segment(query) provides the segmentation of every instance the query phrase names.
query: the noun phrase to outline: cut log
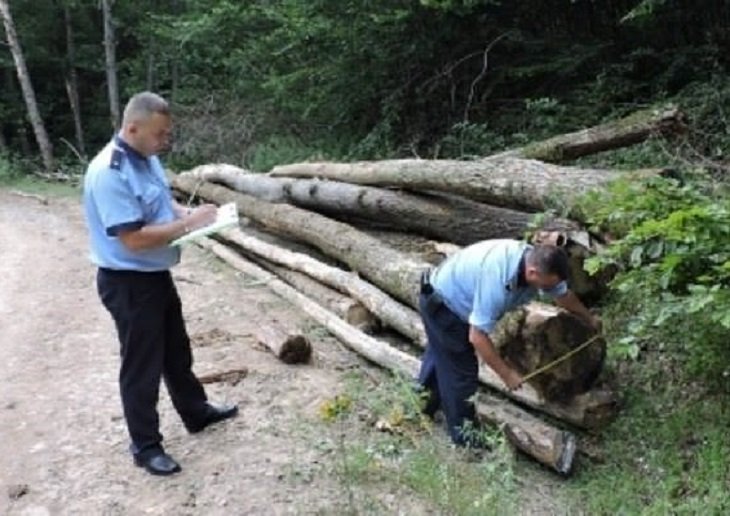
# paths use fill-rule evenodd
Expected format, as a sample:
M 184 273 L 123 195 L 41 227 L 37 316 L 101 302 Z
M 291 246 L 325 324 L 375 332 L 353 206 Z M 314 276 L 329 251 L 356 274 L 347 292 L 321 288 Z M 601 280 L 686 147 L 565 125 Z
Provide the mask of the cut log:
M 398 374 L 403 374 L 412 378 L 416 377 L 419 367 L 419 361 L 406 353 L 396 349 L 386 343 L 361 332 L 288 285 L 254 264 L 244 259 L 234 251 L 214 241 L 206 239 L 199 242 L 202 247 L 212 252 L 237 269 L 266 283 L 277 294 L 293 303 L 326 328 L 348 347 L 369 360 Z M 541 463 L 562 474 L 569 474 L 572 469 L 576 447 L 576 437 L 569 432 L 557 429 L 524 411 L 501 400 L 490 396 L 482 395 L 476 406 L 479 415 L 490 423 L 501 426 L 511 443 L 519 449 Z
M 426 339 L 420 319 L 416 311 L 396 301 L 383 291 L 352 273 L 323 263 L 305 254 L 290 251 L 264 241 L 240 229 L 230 229 L 221 233 L 222 238 L 243 250 L 246 254 L 256 256 L 273 263 L 308 275 L 316 280 L 350 296 L 358 301 L 385 324 L 403 335 L 425 346 Z
M 662 172 L 653 169 L 630 172 L 558 166 L 537 161 L 506 157 L 474 161 L 405 159 L 370 162 L 340 163 L 301 163 L 275 167 L 269 174 L 274 177 L 318 178 L 365 185 L 400 187 L 412 190 L 433 190 L 452 193 L 476 200 L 499 206 L 536 211 L 555 209 L 581 221 L 581 214 L 576 211 L 575 203 L 578 198 L 588 192 L 604 188 L 611 182 L 620 178 L 648 177 Z
M 671 105 L 663 107 L 641 110 L 623 118 L 571 133 L 560 135 L 522 147 L 491 156 L 486 159 L 510 157 L 533 159 L 555 163 L 571 160 L 581 157 L 637 144 L 655 135 L 667 136 L 682 133 L 685 129 L 684 116 L 676 106 Z
M 341 219 L 345 217 L 367 220 L 382 224 L 386 227 L 464 245 L 491 238 L 521 238 L 534 219 L 534 214 L 483 204 L 452 196 L 433 194 L 417 194 L 366 186 L 353 185 L 343 182 L 270 177 L 262 174 L 252 174 L 240 168 L 224 164 L 203 165 L 185 173 L 197 178 L 225 185 L 238 191 L 271 202 L 284 202 Z M 578 229 L 578 224 L 567 220 L 550 219 L 550 226 L 565 229 Z
M 348 294 L 359 301 L 386 324 L 414 342 L 421 348 L 425 348 L 427 340 L 420 317 L 417 312 L 397 302 L 376 287 L 359 278 L 354 274 L 329 266 L 301 253 L 295 253 L 268 243 L 249 235 L 238 229 L 224 231 L 222 237 L 247 253 L 304 273 L 323 283 Z M 496 374 L 489 368 L 482 364 L 478 378 L 484 385 L 497 390 L 523 404 L 582 428 L 597 428 L 606 424 L 615 414 L 617 401 L 613 393 L 605 391 L 591 391 L 564 402 L 558 403 L 547 400 L 529 384 L 516 391 L 510 391 Z
M 429 264 L 414 260 L 349 226 L 299 208 L 286 205 L 273 205 L 223 187 L 205 183 L 200 184 L 192 177 L 178 177 L 173 179 L 173 186 L 187 192 L 196 191 L 198 196 L 218 203 L 237 202 L 241 213 L 275 230 L 281 231 L 308 242 L 344 262 L 373 281 L 379 287 L 413 307 L 417 307 L 417 291 L 421 272 L 427 268 Z M 406 336 L 423 335 L 418 320 L 415 329 L 408 329 L 408 320 L 397 327 L 361 299 L 357 298 L 384 321 Z M 586 425 L 580 422 L 586 409 L 578 406 L 578 411 L 573 417 L 575 424 Z M 539 396 L 524 403 L 532 403 L 538 406 L 545 406 L 540 400 L 544 396 Z M 423 336 L 417 341 L 424 342 Z
M 557 307 L 538 303 L 532 303 L 508 314 L 501 320 L 494 335 L 493 340 L 501 355 L 522 374 L 527 374 L 565 355 L 593 337 L 596 333 L 578 318 L 568 312 Z M 605 339 L 599 338 L 581 351 L 530 380 L 530 384 L 538 390 L 547 401 L 560 402 L 571 399 L 578 394 L 582 394 L 592 387 L 602 369 L 606 353 Z
M 241 380 L 247 376 L 248 372 L 248 368 L 244 367 L 224 371 L 208 373 L 207 374 L 199 375 L 198 378 L 201 384 L 222 383 L 227 383 L 231 385 L 237 385 Z
M 307 275 L 272 263 L 260 258 L 251 257 L 252 261 L 272 273 L 335 314 L 350 324 L 366 332 L 371 331 L 378 327 L 378 322 L 374 315 L 361 303 L 327 286 Z
M 421 274 L 429 264 L 411 259 L 351 226 L 303 209 L 285 204 L 273 204 L 227 188 L 198 180 L 189 176 L 177 176 L 172 179 L 173 187 L 189 194 L 195 193 L 197 197 L 220 204 L 236 202 L 240 214 L 260 223 L 270 230 L 308 243 L 349 266 L 397 298 L 413 306 L 417 306 L 417 296 L 413 286 L 418 284 Z
M 292 364 L 305 363 L 310 360 L 312 352 L 311 344 L 300 329 L 285 321 L 277 321 L 275 322 L 269 322 L 260 326 L 255 332 L 256 339 L 275 355 L 278 359 L 287 364 Z

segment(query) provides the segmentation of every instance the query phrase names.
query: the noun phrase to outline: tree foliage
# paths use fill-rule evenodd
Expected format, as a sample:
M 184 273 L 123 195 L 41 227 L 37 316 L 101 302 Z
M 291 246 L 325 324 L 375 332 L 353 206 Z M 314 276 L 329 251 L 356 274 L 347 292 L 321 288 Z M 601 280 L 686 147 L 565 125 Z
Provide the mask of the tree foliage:
M 549 2 L 493 0 L 262 0 L 243 2 L 228 0 L 114 2 L 121 100 L 146 87 L 171 97 L 187 120 L 182 122 L 180 158 L 190 161 L 225 159 L 266 165 L 275 163 L 281 141 L 287 141 L 285 156 L 306 156 L 314 148 L 338 158 L 369 158 L 400 155 L 459 156 L 484 153 L 563 130 L 587 125 L 638 106 L 680 94 L 693 84 L 727 77 L 729 16 L 726 1 L 650 0 L 553 0 Z M 54 140 L 72 140 L 73 124 L 62 79 L 68 72 L 63 10 L 68 5 L 74 27 L 84 123 L 92 149 L 109 138 L 102 41 L 102 21 L 98 3 L 87 0 L 14 0 L 13 7 L 42 109 Z M 8 52 L 0 45 L 0 63 L 2 131 L 12 148 L 22 153 L 28 130 Z M 194 118 L 198 113 L 231 114 L 222 124 L 203 124 Z

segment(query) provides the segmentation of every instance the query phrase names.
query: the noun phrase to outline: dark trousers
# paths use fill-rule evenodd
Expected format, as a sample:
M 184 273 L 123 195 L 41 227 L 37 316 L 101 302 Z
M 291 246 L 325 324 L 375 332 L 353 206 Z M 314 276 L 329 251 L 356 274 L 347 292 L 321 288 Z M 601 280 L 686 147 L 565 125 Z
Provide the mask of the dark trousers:
M 422 362 L 419 378 L 419 384 L 428 391 L 429 395 L 426 412 L 432 415 L 439 407 L 443 410 L 452 441 L 459 445 L 475 444 L 469 432 L 462 432 L 468 424 L 475 428 L 477 424 L 474 405 L 471 400 L 477 389 L 478 381 L 478 362 L 474 348 L 469 341 L 469 325 L 457 317 L 441 300 L 438 294 L 427 288 L 422 291 L 419 300 L 420 311 L 428 338 L 428 343 Z
M 132 271 L 114 271 L 100 268 L 97 277 L 97 287 L 100 298 L 114 320 L 120 343 L 121 364 L 119 382 L 124 413 L 132 443 L 131 449 L 134 454 L 142 454 L 158 449 L 162 440 L 157 409 L 160 380 L 163 377 L 175 408 L 186 425 L 195 425 L 203 418 L 206 405 L 206 396 L 202 386 L 192 372 L 192 355 L 181 309 L 181 302 L 169 271 L 148 273 Z

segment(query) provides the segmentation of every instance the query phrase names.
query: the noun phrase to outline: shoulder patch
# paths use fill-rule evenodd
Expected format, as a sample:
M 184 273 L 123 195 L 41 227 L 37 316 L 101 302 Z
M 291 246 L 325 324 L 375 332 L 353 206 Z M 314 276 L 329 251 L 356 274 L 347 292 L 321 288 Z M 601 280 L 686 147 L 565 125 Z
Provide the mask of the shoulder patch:
M 120 170 L 121 168 L 122 161 L 124 158 L 124 152 L 119 149 L 113 149 L 112 151 L 110 163 L 110 168 L 114 170 Z

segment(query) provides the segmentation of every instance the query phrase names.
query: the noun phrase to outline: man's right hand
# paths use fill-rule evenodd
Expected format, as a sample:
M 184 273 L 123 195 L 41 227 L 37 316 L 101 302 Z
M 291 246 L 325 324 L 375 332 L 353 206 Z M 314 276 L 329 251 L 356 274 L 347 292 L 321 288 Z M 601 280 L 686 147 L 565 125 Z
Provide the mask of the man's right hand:
M 504 372 L 504 376 L 502 376 L 502 380 L 510 391 L 513 391 L 518 389 L 522 386 L 523 382 L 523 377 L 515 369 L 509 368 Z
M 212 223 L 216 220 L 217 212 L 217 206 L 213 204 L 204 204 L 194 209 L 185 219 L 190 230 L 197 229 L 208 225 Z

